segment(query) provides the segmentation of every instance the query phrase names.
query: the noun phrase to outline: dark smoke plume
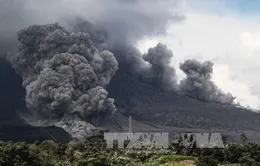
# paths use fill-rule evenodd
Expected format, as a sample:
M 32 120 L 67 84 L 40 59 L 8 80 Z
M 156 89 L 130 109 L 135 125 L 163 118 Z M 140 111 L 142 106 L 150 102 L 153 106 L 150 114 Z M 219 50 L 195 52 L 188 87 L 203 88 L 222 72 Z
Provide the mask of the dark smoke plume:
M 213 81 L 211 81 L 211 75 L 213 71 L 213 63 L 209 61 L 204 61 L 206 62 L 201 63 L 196 60 L 187 60 L 180 64 L 180 69 L 185 73 L 187 78 L 181 81 L 179 87 L 181 91 L 182 92 L 187 95 L 195 99 L 196 99 L 207 102 L 212 102 L 224 104 L 233 104 L 235 97 L 234 97 L 229 93 L 224 93 L 215 85 Z
M 167 48 L 167 46 L 163 44 L 159 43 L 156 47 L 152 48 L 149 49 L 147 54 L 143 55 L 144 60 L 148 61 L 151 65 L 151 69 L 157 85 L 157 86 L 161 87 L 165 90 L 170 90 L 175 89 L 177 85 L 176 80 L 176 76 L 175 69 L 171 66 L 170 65 L 171 59 L 173 56 L 173 54 L 171 50 Z
M 21 44 L 17 54 L 8 57 L 13 67 L 23 80 L 23 86 L 27 89 L 26 99 L 27 107 L 44 117 L 49 117 L 55 119 L 64 117 L 66 115 L 77 115 L 82 118 L 88 117 L 89 115 L 102 113 L 109 114 L 115 112 L 114 100 L 108 97 L 108 93 L 104 88 L 109 82 L 118 68 L 118 63 L 111 52 L 105 51 L 99 52 L 93 45 L 88 34 L 84 33 L 70 33 L 58 24 L 53 24 L 49 25 L 33 25 L 18 32 L 18 39 Z

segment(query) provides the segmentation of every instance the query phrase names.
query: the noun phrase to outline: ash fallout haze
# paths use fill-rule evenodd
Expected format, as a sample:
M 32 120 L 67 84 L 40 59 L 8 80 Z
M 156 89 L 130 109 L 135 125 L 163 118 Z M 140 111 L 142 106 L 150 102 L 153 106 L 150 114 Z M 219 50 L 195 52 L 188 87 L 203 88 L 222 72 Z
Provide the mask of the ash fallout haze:
M 60 0 L 54 1 L 26 0 L 22 1 L 14 0 L 0 0 L 0 63 L 1 67 L 0 76 L 1 98 L 0 109 L 1 115 L 6 124 L 21 123 L 36 127 L 44 127 L 53 126 L 63 129 L 73 137 L 80 139 L 90 135 L 101 128 L 108 130 L 124 130 L 125 126 L 123 122 L 127 115 L 131 115 L 141 125 L 136 128 L 142 128 L 146 122 L 162 125 L 162 129 L 166 130 L 165 126 L 178 127 L 194 127 L 203 129 L 207 126 L 216 129 L 235 129 L 242 125 L 245 130 L 258 130 L 260 121 L 258 110 L 260 106 L 260 83 L 258 77 L 260 70 L 257 58 L 260 45 L 260 25 L 257 17 L 259 13 L 252 13 L 241 7 L 239 1 L 233 1 L 229 3 L 225 1 L 167 0 Z

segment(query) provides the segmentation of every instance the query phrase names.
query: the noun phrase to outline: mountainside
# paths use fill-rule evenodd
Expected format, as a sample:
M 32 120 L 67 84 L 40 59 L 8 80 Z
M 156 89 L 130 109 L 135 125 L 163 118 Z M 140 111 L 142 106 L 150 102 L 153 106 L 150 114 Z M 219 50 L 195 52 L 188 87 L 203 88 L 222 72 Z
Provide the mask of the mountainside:
M 117 107 L 117 112 L 114 117 L 123 127 L 127 132 L 128 128 L 128 120 L 127 116 L 132 116 L 135 120 L 133 123 L 133 127 L 135 131 L 159 131 L 176 132 L 180 133 L 185 132 L 219 132 L 232 137 L 233 138 L 239 138 L 241 132 L 246 132 L 252 141 L 258 141 L 260 137 L 258 133 L 260 126 L 260 114 L 249 110 L 232 106 L 212 103 L 206 103 L 195 100 L 188 97 L 179 95 L 173 92 L 164 92 L 144 82 L 142 78 L 135 75 L 133 75 L 125 70 L 119 70 L 116 75 L 112 80 L 107 89 L 111 97 L 115 98 L 115 102 Z
M 195 100 L 185 96 L 178 95 L 173 92 L 163 92 L 158 89 L 143 82 L 142 79 L 121 70 L 120 70 L 112 80 L 108 87 L 109 94 L 115 99 L 118 111 L 126 113 L 137 119 L 165 125 L 169 125 L 181 127 L 192 127 L 210 129 L 220 129 L 243 130 L 249 129 L 258 130 L 260 129 L 260 114 L 252 111 L 227 105 L 223 105 L 212 103 L 206 103 Z

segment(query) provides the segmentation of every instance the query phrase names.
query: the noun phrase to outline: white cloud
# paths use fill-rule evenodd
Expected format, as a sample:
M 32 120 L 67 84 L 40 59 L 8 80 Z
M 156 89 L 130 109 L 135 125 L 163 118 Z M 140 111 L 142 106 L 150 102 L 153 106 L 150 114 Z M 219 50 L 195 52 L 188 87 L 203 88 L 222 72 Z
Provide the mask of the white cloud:
M 167 35 L 142 40 L 137 43 L 138 47 L 144 52 L 150 47 L 155 46 L 159 41 L 168 45 L 174 51 L 174 57 L 172 61 L 173 66 L 177 69 L 179 64 L 186 59 L 193 58 L 201 61 L 210 60 L 214 62 L 214 70 L 213 79 L 216 83 L 223 91 L 232 93 L 237 97 L 236 101 L 239 102 L 245 106 L 249 105 L 251 107 L 260 109 L 260 79 L 259 75 L 260 71 L 260 24 L 239 16 L 233 13 L 227 14 L 224 16 L 202 11 L 190 8 L 187 12 L 187 18 L 183 23 L 175 24 L 169 26 Z M 184 77 L 181 71 L 176 70 L 181 80 Z
M 253 50 L 258 49 L 260 48 L 260 34 L 253 34 L 250 32 L 245 32 L 241 34 L 240 39 L 242 44 L 249 49 L 251 49 L 251 51 L 255 51 Z

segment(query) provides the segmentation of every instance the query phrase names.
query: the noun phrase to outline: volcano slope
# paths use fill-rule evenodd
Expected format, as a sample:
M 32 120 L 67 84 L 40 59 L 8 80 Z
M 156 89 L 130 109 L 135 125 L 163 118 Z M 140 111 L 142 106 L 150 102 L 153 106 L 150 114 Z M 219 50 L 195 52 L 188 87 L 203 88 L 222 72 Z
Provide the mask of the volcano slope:
M 157 88 L 146 83 L 142 78 L 128 72 L 121 67 L 112 80 L 107 89 L 110 95 L 116 100 L 117 112 L 112 119 L 113 119 L 114 123 L 117 122 L 118 126 L 117 130 L 121 129 L 122 130 L 127 131 L 128 127 L 128 116 L 130 115 L 134 118 L 133 127 L 134 132 L 143 131 L 166 131 L 174 134 L 186 132 L 219 132 L 233 139 L 239 139 L 241 132 L 246 133 L 250 141 L 260 142 L 260 134 L 258 134 L 260 127 L 260 114 L 249 110 L 232 106 L 201 102 L 188 97 L 179 95 L 173 92 L 164 92 Z M 109 126 L 113 128 L 112 123 L 107 123 L 103 126 Z

